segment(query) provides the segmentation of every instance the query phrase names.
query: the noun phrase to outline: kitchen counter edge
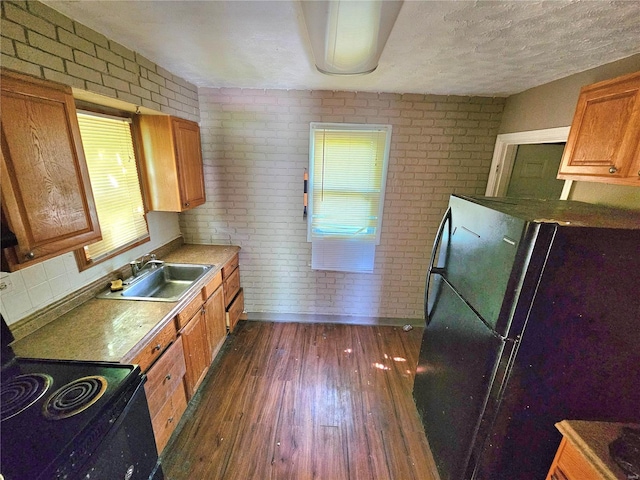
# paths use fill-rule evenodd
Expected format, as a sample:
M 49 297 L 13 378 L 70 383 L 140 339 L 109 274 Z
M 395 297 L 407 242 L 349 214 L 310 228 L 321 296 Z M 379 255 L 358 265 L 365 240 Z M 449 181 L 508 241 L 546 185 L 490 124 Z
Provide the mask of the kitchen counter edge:
M 608 445 L 622 434 L 622 427 L 627 426 L 638 428 L 638 425 L 632 424 L 575 420 L 563 420 L 554 426 L 582 453 L 585 458 L 605 480 L 618 480 L 627 478 L 625 473 L 609 455 Z
M 240 247 L 229 245 L 197 245 L 185 244 L 159 259 L 171 263 L 213 264 L 215 266 L 201 279 L 192 285 L 180 301 L 172 302 L 113 300 L 92 298 L 37 330 L 12 344 L 14 352 L 21 357 L 73 360 L 106 361 L 125 363 L 130 363 L 140 351 L 160 330 L 166 326 L 185 305 L 200 293 L 201 288 L 219 272 L 224 264 L 240 251 Z

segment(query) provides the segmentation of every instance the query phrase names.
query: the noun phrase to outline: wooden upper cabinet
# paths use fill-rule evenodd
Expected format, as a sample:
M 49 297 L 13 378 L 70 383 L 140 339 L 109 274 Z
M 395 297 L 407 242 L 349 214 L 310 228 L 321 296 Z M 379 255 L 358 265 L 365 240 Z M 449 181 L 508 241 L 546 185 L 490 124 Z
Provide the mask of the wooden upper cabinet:
M 175 143 L 176 155 L 179 160 L 178 165 L 178 170 L 180 185 L 181 197 L 183 204 L 183 210 L 203 204 L 205 200 L 204 180 L 200 133 L 199 126 L 193 122 L 177 118 L 172 118 L 172 124 Z
M 640 71 L 629 75 L 583 87 L 580 94 L 558 175 L 559 179 L 603 182 L 617 184 L 640 186 Z
M 88 172 L 81 141 L 73 96 L 70 87 L 16 73 L 1 70 L 1 188 L 3 219 L 16 237 L 19 245 L 3 249 L 3 255 L 12 271 L 78 248 L 101 239 L 101 234 Z
M 141 115 L 136 117 L 139 139 L 143 152 L 143 165 L 146 189 L 150 210 L 181 212 L 203 204 L 205 200 L 204 178 L 199 126 L 195 122 L 168 116 L 159 116 Z

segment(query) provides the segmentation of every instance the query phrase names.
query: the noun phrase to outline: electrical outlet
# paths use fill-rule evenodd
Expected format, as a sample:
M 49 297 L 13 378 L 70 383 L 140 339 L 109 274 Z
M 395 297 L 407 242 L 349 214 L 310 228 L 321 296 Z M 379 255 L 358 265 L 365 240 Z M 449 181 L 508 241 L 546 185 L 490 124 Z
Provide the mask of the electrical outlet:
M 0 278 L 0 294 L 5 294 L 11 292 L 13 289 L 13 284 L 11 280 L 10 276 L 6 276 L 2 278 Z

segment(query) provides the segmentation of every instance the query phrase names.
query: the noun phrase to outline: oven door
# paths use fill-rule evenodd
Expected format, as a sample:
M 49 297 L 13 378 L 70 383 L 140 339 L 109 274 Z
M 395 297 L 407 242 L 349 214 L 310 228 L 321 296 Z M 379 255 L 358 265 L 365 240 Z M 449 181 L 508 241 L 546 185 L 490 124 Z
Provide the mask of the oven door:
M 144 382 L 140 382 L 125 409 L 117 419 L 106 437 L 93 454 L 88 462 L 83 468 L 76 479 L 109 480 L 163 480 L 164 478 L 158 459 L 154 436 L 149 412 L 143 386 Z

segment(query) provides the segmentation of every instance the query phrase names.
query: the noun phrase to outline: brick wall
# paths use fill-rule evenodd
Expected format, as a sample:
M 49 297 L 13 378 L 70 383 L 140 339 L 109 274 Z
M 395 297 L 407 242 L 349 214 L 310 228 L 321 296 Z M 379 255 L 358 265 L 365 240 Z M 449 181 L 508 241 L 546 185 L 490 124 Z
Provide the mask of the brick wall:
M 40 2 L 19 2 L 1 1 L 0 43 L 2 52 L 1 63 L 3 67 L 66 84 L 81 89 L 192 120 L 199 120 L 198 96 L 196 87 L 116 42 L 64 16 Z M 140 255 L 157 248 L 180 235 L 176 213 L 150 212 L 147 218 L 151 237 L 151 241 L 79 273 L 73 253 L 68 253 L 13 273 L 0 272 L 0 279 L 7 287 L 0 294 L 0 312 L 8 323 L 13 324 L 66 297 L 73 292 L 119 268 Z
M 0 63 L 3 67 L 66 84 L 74 87 L 191 120 L 199 121 L 197 87 L 150 61 L 138 53 L 131 50 L 37 1 L 2 1 L 0 30 L 2 55 Z
M 422 318 L 425 273 L 434 235 L 451 193 L 478 195 L 484 194 L 497 132 L 504 104 L 503 98 L 458 97 L 317 91 L 292 91 L 200 88 L 199 94 L 207 203 L 181 215 L 180 224 L 187 243 L 233 243 L 241 246 L 241 274 L 247 312 L 304 313 L 401 318 Z M 303 171 L 308 167 L 309 125 L 313 121 L 393 124 L 393 128 L 381 242 L 377 250 L 374 274 L 356 274 L 310 270 L 310 244 L 306 242 L 306 222 L 302 216 Z
M 135 52 L 37 2 L 2 1 L 1 28 L 2 66 L 152 109 L 201 122 L 208 203 L 182 215 L 180 228 L 187 241 L 198 243 L 235 243 L 241 245 L 242 278 L 248 311 L 420 318 L 427 259 L 436 229 L 450 193 L 483 194 L 505 99 L 312 91 L 216 89 L 198 89 Z M 377 249 L 375 274 L 353 274 L 310 270 L 310 245 L 306 241 L 306 224 L 302 216 L 302 174 L 308 163 L 308 131 L 310 122 L 392 123 L 393 131 L 381 244 Z M 70 258 L 64 258 L 68 280 L 60 291 L 50 292 L 51 276 L 60 271 L 47 263 L 37 267 L 40 271 L 11 274 L 19 290 L 11 296 L 17 300 L 11 308 L 0 298 L 0 308 L 13 322 L 53 301 L 102 272 L 92 269 L 78 275 Z M 39 291 L 48 284 L 47 296 Z M 168 221 L 158 223 L 159 231 Z

